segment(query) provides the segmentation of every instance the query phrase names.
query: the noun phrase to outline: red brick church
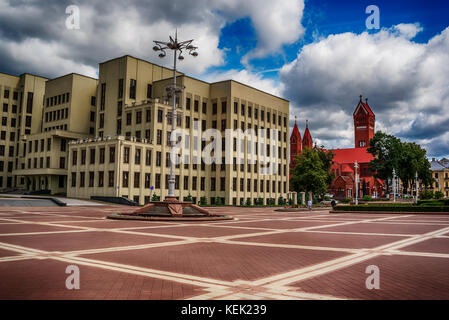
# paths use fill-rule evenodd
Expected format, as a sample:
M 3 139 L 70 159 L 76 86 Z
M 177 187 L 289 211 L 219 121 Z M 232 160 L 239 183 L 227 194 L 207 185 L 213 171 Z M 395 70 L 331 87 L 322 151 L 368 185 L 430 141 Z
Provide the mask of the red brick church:
M 351 198 L 355 197 L 355 161 L 358 165 L 357 172 L 359 176 L 359 199 L 365 195 L 369 195 L 375 198 L 384 196 L 384 183 L 382 180 L 375 178 L 369 167 L 369 162 L 374 158 L 367 150 L 369 146 L 370 139 L 374 137 L 375 129 L 375 115 L 368 104 L 368 98 L 364 103 L 361 96 L 360 96 L 360 100 L 353 114 L 355 139 L 355 148 L 329 150 L 335 154 L 331 171 L 335 174 L 335 179 L 329 188 L 329 193 L 333 194 L 336 198 Z M 294 168 L 294 158 L 306 147 L 312 147 L 312 139 L 307 122 L 305 132 L 302 140 L 295 120 L 295 125 L 290 140 L 290 148 L 291 152 L 290 163 L 290 167 Z

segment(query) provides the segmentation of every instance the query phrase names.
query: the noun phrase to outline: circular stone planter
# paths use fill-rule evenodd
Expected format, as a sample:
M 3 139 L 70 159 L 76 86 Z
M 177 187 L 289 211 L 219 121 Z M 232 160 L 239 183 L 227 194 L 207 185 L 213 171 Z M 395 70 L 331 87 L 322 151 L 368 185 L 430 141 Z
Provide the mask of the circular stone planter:
M 319 207 L 315 208 L 312 208 L 312 210 L 310 210 L 307 208 L 283 208 L 274 210 L 274 211 L 281 212 L 303 212 L 316 211 L 329 210 L 333 208 L 331 207 Z
M 209 221 L 217 221 L 230 220 L 234 220 L 233 216 L 219 215 L 207 215 L 209 216 L 202 215 L 180 216 L 158 215 L 146 215 L 126 214 L 114 213 L 107 216 L 107 219 L 122 220 L 128 220 L 151 221 L 202 221 L 200 222 Z

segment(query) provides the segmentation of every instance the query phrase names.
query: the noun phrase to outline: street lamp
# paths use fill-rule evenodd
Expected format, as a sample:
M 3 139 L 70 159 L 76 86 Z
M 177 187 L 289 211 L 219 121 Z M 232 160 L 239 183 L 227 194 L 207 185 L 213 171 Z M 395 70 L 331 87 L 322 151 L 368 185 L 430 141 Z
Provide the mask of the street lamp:
M 418 188 L 419 190 L 418 176 L 418 172 L 416 171 L 415 177 L 415 181 L 416 187 L 415 185 L 416 191 L 416 204 L 418 201 L 418 190 L 419 192 Z
M 396 173 L 394 167 L 393 169 L 393 177 L 392 181 L 393 185 L 392 186 L 394 196 L 393 198 L 395 203 L 396 201 Z
M 359 166 L 358 165 L 357 161 L 355 161 L 355 166 L 354 164 L 355 172 L 355 192 L 356 194 L 355 205 L 358 205 L 358 175 L 357 170 Z
M 172 109 L 172 134 L 176 128 L 176 93 L 181 91 L 176 85 L 176 63 L 178 58 L 180 61 L 184 60 L 183 51 L 197 58 L 198 53 L 196 52 L 197 48 L 191 44 L 193 40 L 178 42 L 177 35 L 177 31 L 176 31 L 174 40 L 171 36 L 169 36 L 170 42 L 154 41 L 155 45 L 152 49 L 157 52 L 160 51 L 159 57 L 162 58 L 166 57 L 166 50 L 168 49 L 173 51 L 174 58 L 173 79 L 173 87 L 169 88 L 172 93 L 173 102 Z M 173 147 L 176 140 L 173 133 L 170 138 L 171 157 L 170 172 L 170 176 L 168 181 L 169 185 L 168 195 L 165 200 L 176 200 L 175 193 L 174 161 L 174 151 Z

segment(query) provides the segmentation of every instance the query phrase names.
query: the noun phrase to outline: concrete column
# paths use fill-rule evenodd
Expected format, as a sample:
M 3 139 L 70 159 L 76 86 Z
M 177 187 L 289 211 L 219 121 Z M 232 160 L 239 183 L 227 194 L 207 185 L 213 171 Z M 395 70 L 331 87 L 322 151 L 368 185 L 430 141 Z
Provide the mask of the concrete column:
M 302 205 L 305 205 L 306 204 L 305 197 L 305 192 L 300 192 L 301 202 Z
M 313 201 L 313 197 L 312 192 L 309 192 L 308 195 L 308 200 L 309 200 Z
M 293 200 L 293 205 L 297 205 L 298 204 L 297 197 L 297 192 L 292 192 Z

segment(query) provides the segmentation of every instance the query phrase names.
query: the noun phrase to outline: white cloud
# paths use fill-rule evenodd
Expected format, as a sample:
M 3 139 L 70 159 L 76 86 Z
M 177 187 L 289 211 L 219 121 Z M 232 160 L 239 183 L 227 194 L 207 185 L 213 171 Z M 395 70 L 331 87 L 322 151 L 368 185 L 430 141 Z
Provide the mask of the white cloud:
M 210 73 L 202 77 L 205 81 L 210 82 L 216 82 L 231 79 L 253 87 L 271 94 L 278 96 L 280 96 L 281 92 L 281 88 L 278 83 L 274 80 L 269 78 L 263 78 L 261 74 L 250 72 L 246 70 L 227 70 L 229 71 L 222 72 Z
M 303 0 L 251 0 L 247 1 L 227 0 L 151 0 L 136 0 L 129 2 L 100 0 L 95 2 L 79 1 L 80 15 L 80 30 L 66 30 L 65 25 L 66 16 L 65 9 L 69 1 L 52 0 L 14 3 L 4 0 L 0 0 L 0 57 L 3 62 L 0 67 L 10 69 L 9 64 L 14 63 L 18 72 L 37 72 L 43 70 L 45 75 L 56 76 L 68 70 L 59 66 L 64 60 L 67 66 L 76 65 L 81 67 L 71 71 L 81 72 L 90 67 L 96 68 L 99 62 L 125 54 L 129 54 L 168 66 L 173 65 L 170 59 L 158 60 L 157 56 L 152 50 L 153 40 L 168 40 L 168 36 L 174 34 L 177 27 L 181 39 L 193 38 L 199 49 L 199 58 L 185 59 L 181 67 L 184 72 L 196 75 L 203 73 L 207 68 L 224 64 L 226 49 L 218 49 L 220 32 L 226 23 L 231 23 L 237 19 L 250 17 L 257 36 L 257 47 L 246 56 L 260 57 L 276 52 L 282 45 L 294 42 L 303 34 L 301 19 L 304 6 Z M 28 49 L 27 53 L 10 52 L 9 47 L 15 50 Z M 39 63 L 34 65 L 33 53 L 39 57 Z
M 295 112 L 309 117 L 311 127 L 315 126 L 315 135 L 329 145 L 335 147 L 335 139 L 330 139 L 327 131 L 344 141 L 348 140 L 348 134 L 352 129 L 352 113 L 357 103 L 359 94 L 369 97 L 369 102 L 376 114 L 376 129 L 381 129 L 408 139 L 413 139 L 426 144 L 428 140 L 422 140 L 432 132 L 437 137 L 447 132 L 447 122 L 449 118 L 449 88 L 446 77 L 449 73 L 449 27 L 440 34 L 434 37 L 428 43 L 420 44 L 411 41 L 422 28 L 417 24 L 401 24 L 388 29 L 383 29 L 373 35 L 366 32 L 361 34 L 347 33 L 332 35 L 303 47 L 296 59 L 284 67 L 280 73 L 280 82 L 284 86 L 283 95 L 290 100 Z M 340 144 L 341 148 L 353 145 L 352 137 L 347 144 Z M 347 115 L 346 119 L 335 116 L 342 112 Z M 419 121 L 425 114 L 427 121 Z M 329 116 L 323 116 L 324 109 Z M 341 128 L 340 132 L 333 128 Z M 449 149 L 444 152 L 449 155 Z M 418 128 L 421 136 L 417 135 Z

